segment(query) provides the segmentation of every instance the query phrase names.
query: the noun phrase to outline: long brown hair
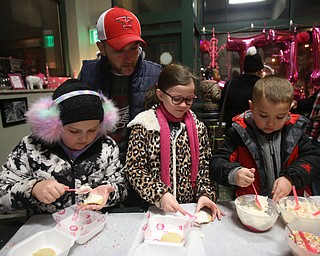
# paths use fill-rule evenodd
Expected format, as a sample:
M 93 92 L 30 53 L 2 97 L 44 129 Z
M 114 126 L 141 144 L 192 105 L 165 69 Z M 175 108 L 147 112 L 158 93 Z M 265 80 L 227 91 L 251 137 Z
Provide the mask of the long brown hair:
M 158 83 L 152 86 L 146 93 L 144 97 L 144 105 L 146 109 L 148 109 L 154 105 L 160 103 L 160 102 L 156 94 L 156 90 L 159 89 L 162 91 L 165 91 L 172 87 L 176 85 L 185 85 L 189 84 L 192 79 L 195 85 L 196 83 L 196 79 L 197 79 L 192 73 L 189 68 L 180 64 L 171 64 L 165 67 L 160 73 Z

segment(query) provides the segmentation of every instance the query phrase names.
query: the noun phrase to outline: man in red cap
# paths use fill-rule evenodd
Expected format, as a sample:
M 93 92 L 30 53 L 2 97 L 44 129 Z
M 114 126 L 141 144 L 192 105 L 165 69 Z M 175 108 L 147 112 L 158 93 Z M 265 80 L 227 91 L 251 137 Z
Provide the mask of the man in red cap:
M 143 99 L 145 92 L 153 85 L 157 83 L 159 74 L 161 69 L 161 65 L 142 59 L 142 46 L 146 46 L 145 42 L 141 37 L 141 29 L 139 20 L 133 13 L 125 9 L 118 7 L 114 7 L 102 13 L 97 22 L 96 26 L 98 34 L 98 40 L 97 45 L 100 57 L 94 60 L 84 60 L 82 68 L 79 75 L 79 79 L 93 87 L 96 90 L 102 91 L 107 97 L 112 98 L 119 110 L 120 121 L 115 133 L 110 136 L 119 144 L 121 162 L 124 164 L 127 147 L 128 137 L 127 123 L 135 117 L 139 113 L 144 110 Z
M 148 88 L 157 83 L 161 67 L 160 65 L 143 59 L 141 54 L 142 50 L 141 46 L 146 46 L 145 42 L 141 37 L 141 30 L 140 23 L 136 16 L 131 12 L 125 9 L 118 7 L 114 7 L 104 12 L 99 18 L 96 25 L 99 39 L 97 46 L 100 51 L 100 57 L 95 60 L 84 60 L 82 68 L 79 75 L 79 79 L 92 86 L 94 89 L 102 91 L 105 95 L 111 97 L 115 102 L 120 111 L 120 126 L 117 132 L 115 140 L 120 144 L 127 139 L 127 133 L 125 128 L 128 121 L 133 119 L 137 114 L 143 110 L 143 97 Z
M 132 74 L 135 68 L 139 54 L 139 44 L 146 46 L 145 41 L 140 37 L 141 33 L 140 22 L 134 14 L 122 8 L 116 7 L 108 10 L 101 15 L 98 20 L 97 25 L 98 38 L 101 41 L 96 43 L 102 55 L 108 57 L 111 65 L 114 71 L 125 76 L 128 76 Z

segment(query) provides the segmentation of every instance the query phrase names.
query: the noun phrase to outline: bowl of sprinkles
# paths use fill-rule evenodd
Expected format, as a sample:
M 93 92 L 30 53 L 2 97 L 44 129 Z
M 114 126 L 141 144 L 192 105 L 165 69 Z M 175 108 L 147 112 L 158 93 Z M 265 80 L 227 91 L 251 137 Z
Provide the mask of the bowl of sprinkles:
M 320 203 L 315 200 L 311 198 L 303 197 L 298 197 L 299 206 L 301 206 L 297 209 L 295 208 L 296 204 L 295 200 L 293 196 L 289 196 L 283 198 L 279 200 L 278 204 L 280 209 L 281 216 L 285 223 L 286 224 L 296 220 L 307 220 L 305 221 L 311 220 L 320 223 L 320 214 L 316 215 L 314 214 L 317 213 L 320 209 Z
M 301 256 L 299 255 L 308 256 L 320 255 L 320 223 L 313 221 L 299 220 L 291 222 L 287 225 L 285 229 L 287 237 L 287 241 L 293 255 Z

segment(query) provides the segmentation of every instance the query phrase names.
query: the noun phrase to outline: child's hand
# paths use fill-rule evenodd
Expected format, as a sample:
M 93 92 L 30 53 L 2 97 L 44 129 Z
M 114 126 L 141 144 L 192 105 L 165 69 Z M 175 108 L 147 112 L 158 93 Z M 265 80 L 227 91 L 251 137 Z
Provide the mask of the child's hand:
M 238 170 L 236 176 L 236 184 L 241 187 L 248 187 L 253 181 L 254 183 L 254 175 L 255 169 L 253 168 L 247 169 L 249 168 L 242 168 Z
M 95 194 L 100 195 L 103 197 L 103 201 L 102 204 L 98 205 L 99 204 L 88 204 L 90 205 L 79 204 L 78 207 L 79 210 L 101 210 L 106 204 L 109 198 L 110 193 L 115 191 L 115 189 L 113 186 L 109 185 L 101 185 L 91 190 L 90 194 Z
M 198 201 L 196 209 L 196 212 L 199 212 L 201 209 L 205 207 L 209 208 L 212 212 L 212 221 L 214 221 L 217 216 L 218 220 L 221 220 L 221 216 L 225 216 L 224 212 L 218 208 L 216 204 L 206 196 L 201 196 Z
M 66 186 L 60 183 L 53 179 L 49 179 L 51 180 L 44 180 L 36 183 L 33 188 L 31 194 L 41 202 L 46 203 L 44 204 L 49 204 L 56 201 L 59 198 L 65 193 L 65 190 Z
M 186 211 L 182 209 L 182 208 L 175 198 L 171 193 L 168 192 L 164 194 L 161 200 L 161 209 L 162 209 L 166 212 L 171 212 L 176 213 L 177 211 L 183 214 L 184 216 L 186 213 Z
M 291 183 L 286 177 L 282 176 L 276 180 L 273 186 L 272 195 L 273 193 L 273 197 L 272 199 L 277 202 L 283 197 L 288 196 L 290 193 L 292 189 L 292 185 Z

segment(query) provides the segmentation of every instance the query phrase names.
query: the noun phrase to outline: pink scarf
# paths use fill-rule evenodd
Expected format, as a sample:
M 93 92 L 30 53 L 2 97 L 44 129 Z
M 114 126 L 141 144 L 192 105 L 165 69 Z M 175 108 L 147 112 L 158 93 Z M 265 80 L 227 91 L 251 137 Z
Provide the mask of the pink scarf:
M 193 189 L 195 189 L 196 180 L 198 171 L 199 161 L 199 142 L 198 138 L 197 131 L 193 117 L 190 111 L 187 111 L 185 115 L 181 118 L 177 118 L 171 115 L 165 108 L 162 103 L 156 110 L 156 114 L 159 122 L 160 128 L 160 152 L 161 174 L 161 179 L 166 185 L 171 186 L 170 177 L 170 130 L 168 122 L 179 122 L 184 121 L 187 131 L 190 145 L 191 157 L 191 181 Z

